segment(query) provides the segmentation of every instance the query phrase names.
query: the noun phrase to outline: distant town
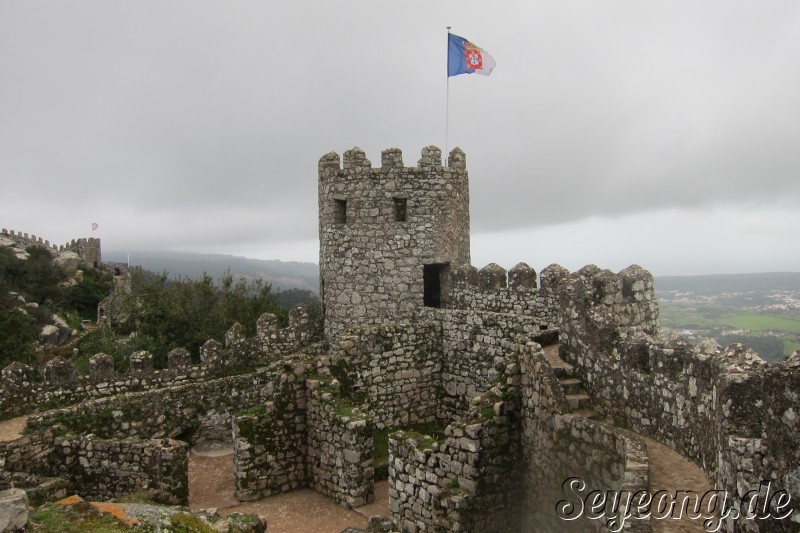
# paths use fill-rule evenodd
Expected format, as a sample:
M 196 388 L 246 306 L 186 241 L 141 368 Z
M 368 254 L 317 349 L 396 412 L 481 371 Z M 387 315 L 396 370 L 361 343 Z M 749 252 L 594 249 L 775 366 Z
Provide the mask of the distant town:
M 800 349 L 800 273 L 769 273 L 760 274 L 656 278 L 656 291 L 661 310 L 661 328 L 666 333 L 673 331 L 697 341 L 702 338 L 714 338 L 722 345 L 740 343 L 759 352 L 768 362 L 775 362 Z

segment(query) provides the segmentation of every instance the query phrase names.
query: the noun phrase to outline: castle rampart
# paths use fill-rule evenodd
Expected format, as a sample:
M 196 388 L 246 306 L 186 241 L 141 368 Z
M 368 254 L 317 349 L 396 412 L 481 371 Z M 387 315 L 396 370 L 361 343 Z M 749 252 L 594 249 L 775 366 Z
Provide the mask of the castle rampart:
M 541 329 L 555 328 L 557 324 L 559 293 L 561 283 L 568 277 L 569 272 L 558 264 L 552 264 L 541 271 L 541 282 L 538 288 L 536 271 L 525 263 L 519 263 L 508 271 L 496 264 L 492 263 L 479 270 L 468 264 L 453 269 L 445 308 L 512 314 L 531 318 Z
M 523 262 L 508 270 L 493 263 L 479 270 L 469 264 L 468 184 L 464 154 L 456 148 L 444 167 L 440 149 L 426 146 L 416 167 L 405 167 L 399 149 L 385 150 L 376 169 L 358 148 L 319 160 L 320 274 L 325 343 L 318 343 L 318 320 L 303 308 L 290 313 L 290 329 L 279 330 L 275 316 L 262 316 L 251 339 L 237 323 L 225 335 L 224 344 L 210 339 L 200 350 L 200 365 L 192 365 L 185 349 L 169 353 L 167 369 L 155 370 L 149 352 L 133 353 L 128 374 L 118 375 L 108 354 L 91 357 L 89 376 L 78 376 L 66 361 L 51 362 L 41 373 L 18 363 L 3 369 L 0 400 L 4 415 L 63 404 L 71 405 L 29 417 L 26 437 L 0 445 L 0 487 L 13 478 L 4 469 L 63 476 L 78 490 L 103 498 L 117 495 L 107 486 L 160 486 L 180 500 L 185 499 L 185 445 L 162 439 L 175 438 L 192 445 L 207 440 L 233 440 L 237 498 L 249 500 L 307 486 L 354 507 L 371 500 L 377 475 L 388 470 L 391 526 L 402 531 L 557 531 L 566 528 L 554 511 L 566 479 L 580 477 L 591 489 L 632 493 L 650 490 L 645 441 L 621 426 L 669 445 L 697 463 L 734 498 L 757 488 L 764 479 L 795 497 L 800 493 L 798 413 L 800 409 L 800 352 L 771 367 L 753 352 L 736 345 L 723 349 L 709 341 L 693 347 L 680 337 L 661 338 L 652 275 L 635 265 L 616 273 L 590 265 L 572 274 L 556 264 L 537 272 Z M 800 519 L 796 511 L 790 519 L 726 521 L 725 531 L 794 531 Z M 644 515 L 627 519 L 626 531 L 650 532 L 652 523 Z M 378 465 L 374 441 L 388 438 L 388 464 Z M 141 481 L 122 481 L 114 470 L 135 470 L 140 461 Z M 603 531 L 602 521 L 585 519 L 580 528 Z M 88 478 L 97 476 L 105 487 L 93 488 Z
M 51 245 L 49 240 L 44 240 L 40 237 L 4 228 L 2 230 L 2 236 L 9 238 L 24 246 L 39 246 L 49 250 L 53 254 L 66 251 L 76 253 L 85 267 L 96 268 L 101 264 L 101 246 L 100 239 L 96 238 L 87 238 L 73 239 L 69 242 L 61 246 Z
M 227 373 L 266 364 L 278 358 L 282 354 L 292 353 L 320 339 L 321 332 L 318 320 L 309 316 L 306 306 L 297 306 L 289 313 L 289 327 L 278 329 L 277 317 L 267 312 L 258 319 L 256 337 L 246 338 L 240 325 L 236 324 L 227 332 L 225 347 L 211 339 L 201 349 L 200 364 L 192 364 L 190 353 L 181 347 L 168 353 L 168 368 L 156 370 L 153 365 L 153 355 L 148 352 L 131 353 L 129 372 L 122 374 L 115 371 L 112 358 L 106 354 L 96 354 L 89 359 L 89 373 L 85 375 L 78 374 L 73 363 L 62 358 L 54 358 L 42 367 L 36 369 L 19 362 L 12 363 L 0 371 L 0 412 L 7 417 L 70 404 L 89 398 L 95 398 L 193 383 L 221 377 Z
M 560 317 L 562 358 L 573 365 L 599 410 L 637 432 L 669 445 L 697 463 L 715 480 L 718 487 L 740 497 L 766 480 L 792 495 L 800 493 L 800 469 L 793 451 L 800 447 L 800 434 L 796 430 L 796 414 L 800 409 L 800 401 L 794 391 L 800 384 L 800 352 L 783 362 L 768 366 L 756 353 L 737 345 L 722 349 L 711 340 L 694 347 L 680 337 L 664 338 L 657 336 L 657 311 L 650 275 L 636 266 L 616 274 L 589 266 L 572 275 L 563 288 Z M 788 531 L 795 527 L 790 520 L 755 521 L 740 520 L 724 526 L 731 531 Z

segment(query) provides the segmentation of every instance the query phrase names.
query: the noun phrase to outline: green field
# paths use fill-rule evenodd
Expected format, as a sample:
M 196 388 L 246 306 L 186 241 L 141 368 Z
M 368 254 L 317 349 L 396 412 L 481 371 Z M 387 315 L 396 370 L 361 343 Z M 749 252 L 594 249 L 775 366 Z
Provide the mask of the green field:
M 793 320 L 783 318 L 768 316 L 746 314 L 744 315 L 728 315 L 724 316 L 719 319 L 719 324 L 741 329 L 748 329 L 752 331 L 771 331 L 794 332 L 800 332 L 800 322 Z
M 784 340 L 784 355 L 790 355 L 796 351 L 800 349 L 800 343 L 786 340 Z

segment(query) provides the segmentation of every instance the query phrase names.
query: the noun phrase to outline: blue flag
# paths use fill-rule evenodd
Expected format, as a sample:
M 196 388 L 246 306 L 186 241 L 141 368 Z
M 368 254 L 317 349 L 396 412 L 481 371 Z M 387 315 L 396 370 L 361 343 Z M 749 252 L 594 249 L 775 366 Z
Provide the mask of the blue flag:
M 448 77 L 463 74 L 470 74 L 475 73 L 488 76 L 496 65 L 495 61 L 492 56 L 483 49 L 463 38 L 454 34 L 448 33 Z

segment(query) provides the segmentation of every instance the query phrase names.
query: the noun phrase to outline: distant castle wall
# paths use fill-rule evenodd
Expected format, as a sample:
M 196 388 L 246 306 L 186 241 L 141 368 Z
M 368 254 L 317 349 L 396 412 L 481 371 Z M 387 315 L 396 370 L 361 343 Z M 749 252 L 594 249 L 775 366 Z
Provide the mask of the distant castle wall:
M 81 264 L 86 267 L 95 268 L 99 267 L 102 260 L 100 238 L 87 238 L 73 239 L 62 246 L 51 245 L 49 241 L 33 235 L 3 228 L 1 231 L 2 235 L 15 241 L 24 246 L 39 246 L 47 249 L 53 253 L 68 251 L 76 253 L 81 258 Z

